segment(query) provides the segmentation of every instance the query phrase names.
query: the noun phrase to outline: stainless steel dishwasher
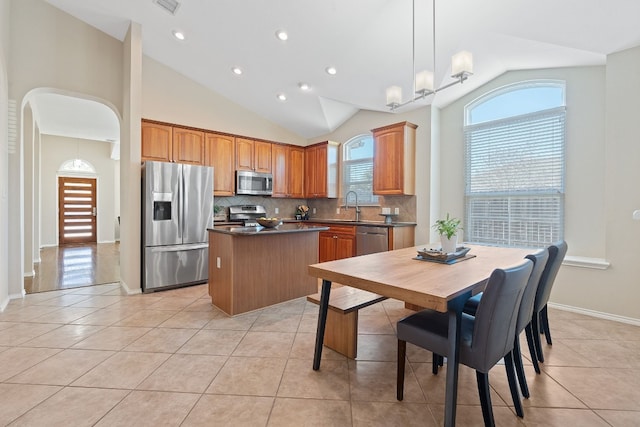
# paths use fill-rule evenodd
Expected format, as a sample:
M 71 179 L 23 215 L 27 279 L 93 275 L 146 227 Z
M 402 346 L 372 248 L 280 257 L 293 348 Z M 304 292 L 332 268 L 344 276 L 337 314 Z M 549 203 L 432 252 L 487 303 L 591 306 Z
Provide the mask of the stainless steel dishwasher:
M 356 229 L 356 255 L 364 255 L 374 253 L 388 251 L 388 227 L 376 226 L 362 226 L 358 225 Z

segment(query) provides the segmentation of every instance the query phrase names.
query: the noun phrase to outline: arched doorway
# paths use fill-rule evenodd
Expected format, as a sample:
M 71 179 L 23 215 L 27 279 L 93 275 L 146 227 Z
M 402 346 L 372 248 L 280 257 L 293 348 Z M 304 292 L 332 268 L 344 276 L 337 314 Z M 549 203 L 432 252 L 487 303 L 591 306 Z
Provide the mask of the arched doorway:
M 24 285 L 26 293 L 55 289 L 66 283 L 64 287 L 85 286 L 119 281 L 119 247 L 117 243 L 119 207 L 119 157 L 120 117 L 115 107 L 103 100 L 80 94 L 48 88 L 39 88 L 31 91 L 23 98 L 21 116 L 24 161 L 22 172 L 24 185 L 23 194 Z M 98 192 L 96 211 L 96 242 L 80 250 L 75 244 L 73 260 L 61 250 L 59 235 L 58 206 L 58 180 L 61 164 L 81 157 L 97 167 L 95 173 Z M 100 276 L 85 271 L 82 281 L 68 279 L 78 272 L 64 269 L 74 263 L 81 262 L 88 266 L 103 267 L 105 259 L 99 260 L 106 252 L 108 261 L 117 263 L 117 275 L 109 274 Z M 43 271 L 55 271 L 55 274 L 44 276 Z M 43 282 L 33 286 L 41 277 Z M 99 249 L 108 245 L 108 251 Z

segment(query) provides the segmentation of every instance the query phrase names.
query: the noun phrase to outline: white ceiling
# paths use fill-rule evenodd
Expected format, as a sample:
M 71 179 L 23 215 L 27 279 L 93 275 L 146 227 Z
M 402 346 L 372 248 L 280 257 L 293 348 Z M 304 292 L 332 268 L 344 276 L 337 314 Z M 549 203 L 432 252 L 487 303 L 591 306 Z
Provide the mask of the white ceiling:
M 145 54 L 250 110 L 306 138 L 311 138 L 331 132 L 361 109 L 385 111 L 385 89 L 392 85 L 401 86 L 406 99 L 413 85 L 412 36 L 412 0 L 181 0 L 175 17 L 149 0 L 46 0 L 51 4 L 122 41 L 131 20 L 141 24 Z M 462 85 L 456 85 L 429 98 L 403 107 L 402 112 L 430 103 L 442 107 L 508 70 L 604 64 L 607 54 L 640 45 L 640 0 L 439 0 L 436 5 L 436 87 L 450 82 L 450 56 L 460 50 L 472 51 L 474 58 L 474 75 Z M 415 70 L 433 69 L 432 27 L 432 3 L 428 0 L 415 0 Z M 290 39 L 284 43 L 274 38 L 277 29 L 286 29 Z M 172 30 L 182 30 L 188 39 L 181 42 L 172 37 Z M 325 73 L 326 66 L 335 66 L 339 72 L 333 77 Z M 299 82 L 308 83 L 312 89 L 304 94 L 298 87 Z M 243 68 L 244 74 L 238 77 L 231 72 L 233 65 Z M 284 103 L 276 99 L 277 93 L 285 93 L 289 99 Z

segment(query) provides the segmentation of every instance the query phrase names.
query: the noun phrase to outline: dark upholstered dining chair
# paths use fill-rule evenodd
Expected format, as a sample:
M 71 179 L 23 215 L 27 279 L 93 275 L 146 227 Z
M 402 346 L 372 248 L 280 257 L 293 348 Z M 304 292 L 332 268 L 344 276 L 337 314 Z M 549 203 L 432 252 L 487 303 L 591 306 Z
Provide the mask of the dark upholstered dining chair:
M 552 345 L 551 333 L 550 332 L 547 311 L 547 305 L 554 282 L 558 272 L 567 252 L 568 246 L 565 241 L 552 244 L 548 247 L 549 257 L 547 264 L 543 272 L 536 295 L 531 322 L 533 334 L 536 356 L 532 355 L 532 359 L 538 358 L 536 360 L 544 364 L 544 357 L 539 333 L 544 332 L 547 344 Z M 533 367 L 537 367 L 536 372 L 541 373 L 536 362 Z
M 515 378 L 511 356 L 519 306 L 534 263 L 525 259 L 520 263 L 508 269 L 497 269 L 493 271 L 487 283 L 482 300 L 474 317 L 462 312 L 460 331 L 459 356 L 460 363 L 475 369 L 479 394 L 485 425 L 495 425 L 491 404 L 488 371 L 504 357 L 509 381 L 515 385 Z M 409 316 L 399 321 L 397 325 L 398 348 L 397 399 L 403 400 L 406 350 L 406 341 L 443 356 L 448 356 L 448 314 L 426 309 Z
M 518 313 L 512 355 L 517 377 L 522 395 L 526 398 L 530 397 L 523 366 L 519 337 L 523 330 L 526 332 L 527 342 L 533 342 L 533 334 L 531 323 L 535 299 L 543 271 L 547 263 L 549 257 L 549 253 L 547 249 L 541 249 L 525 257 L 533 262 L 534 266 L 523 295 Z M 465 304 L 463 311 L 468 314 L 476 316 L 475 314 L 482 298 L 483 293 L 481 292 L 468 300 Z M 511 393 L 517 413 L 521 406 L 517 389 L 511 389 Z M 535 348 L 530 348 L 531 355 L 535 360 L 536 356 Z

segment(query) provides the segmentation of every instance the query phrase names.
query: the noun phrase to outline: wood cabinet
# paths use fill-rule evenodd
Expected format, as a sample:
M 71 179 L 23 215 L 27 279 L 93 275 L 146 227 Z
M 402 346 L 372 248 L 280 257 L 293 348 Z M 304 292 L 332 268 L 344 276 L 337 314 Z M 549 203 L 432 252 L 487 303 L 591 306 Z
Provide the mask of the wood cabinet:
M 415 195 L 415 139 L 417 126 L 408 122 L 402 122 L 372 130 L 374 141 L 373 186 L 373 193 L 381 195 Z
M 305 162 L 304 166 L 305 176 L 304 184 L 305 188 L 304 194 L 306 198 L 333 198 L 337 197 L 338 177 L 338 150 L 339 144 L 335 142 L 327 141 L 307 147 L 305 148 Z
M 205 165 L 214 167 L 214 196 L 234 196 L 235 188 L 235 136 L 212 133 L 205 133 Z
M 141 125 L 142 130 L 141 141 L 141 160 L 160 161 L 168 162 L 172 161 L 172 150 L 173 130 L 172 126 L 158 124 L 143 121 Z
M 304 198 L 303 178 L 304 172 L 304 149 L 285 145 L 272 144 L 272 153 L 273 197 L 290 198 Z
M 183 163 L 201 165 L 205 165 L 204 132 L 157 123 L 143 121 L 141 125 L 142 129 L 141 148 L 141 160 L 146 160 Z
M 199 165 L 205 165 L 205 153 L 204 132 L 181 128 L 173 127 L 172 156 L 172 162 Z
M 257 172 L 272 173 L 272 143 L 244 138 L 236 137 L 236 170 L 245 170 Z
M 330 225 L 329 231 L 321 231 L 319 235 L 319 249 L 318 258 L 319 262 L 323 262 L 352 257 L 356 255 L 356 247 L 355 226 Z

